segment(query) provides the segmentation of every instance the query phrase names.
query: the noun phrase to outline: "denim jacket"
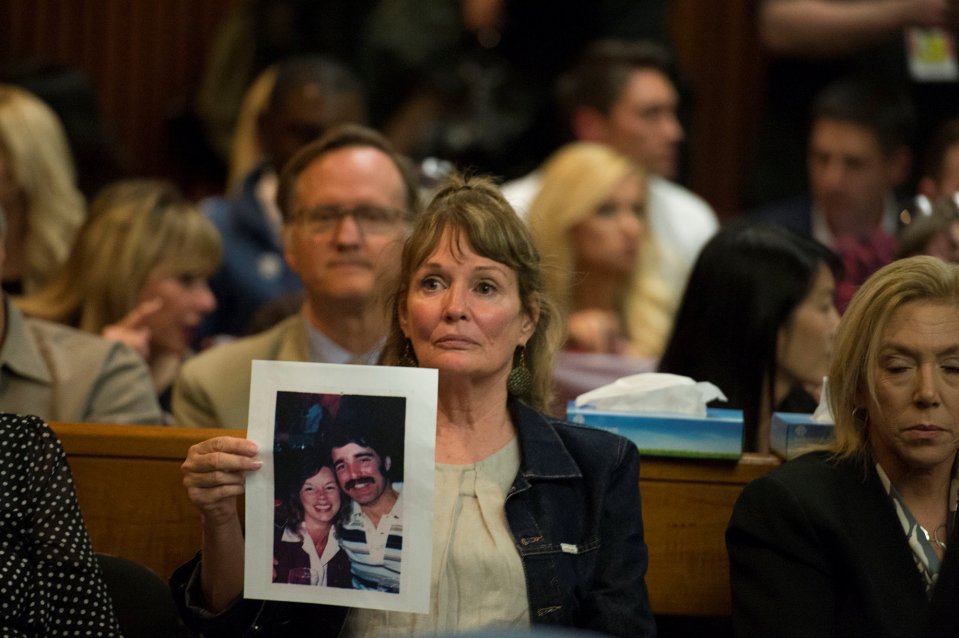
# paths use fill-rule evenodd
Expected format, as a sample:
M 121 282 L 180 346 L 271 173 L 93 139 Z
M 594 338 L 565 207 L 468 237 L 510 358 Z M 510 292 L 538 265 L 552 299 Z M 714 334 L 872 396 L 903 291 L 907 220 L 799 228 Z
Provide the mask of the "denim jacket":
M 505 514 L 525 571 L 531 623 L 581 628 L 617 636 L 653 637 L 656 633 L 644 578 L 649 560 L 643 534 L 638 478 L 639 455 L 632 442 L 612 434 L 551 419 L 514 400 L 509 407 L 518 432 L 521 454 L 520 469 L 506 497 Z M 171 580 L 174 596 L 187 624 L 209 636 L 276 636 L 337 635 L 345 619 L 347 608 L 319 605 L 241 600 L 219 615 L 211 615 L 192 603 L 199 595 L 198 556 L 175 572 Z

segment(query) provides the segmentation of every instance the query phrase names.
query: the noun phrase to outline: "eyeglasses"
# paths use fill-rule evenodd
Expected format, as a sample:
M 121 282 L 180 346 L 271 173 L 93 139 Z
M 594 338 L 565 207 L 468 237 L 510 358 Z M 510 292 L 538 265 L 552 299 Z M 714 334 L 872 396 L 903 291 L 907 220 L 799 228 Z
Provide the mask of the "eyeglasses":
M 367 204 L 361 204 L 352 207 L 335 205 L 318 206 L 302 212 L 297 216 L 296 221 L 304 226 L 307 231 L 315 235 L 328 233 L 336 229 L 347 216 L 351 216 L 364 234 L 384 234 L 394 230 L 398 222 L 405 217 L 405 212 L 397 209 Z

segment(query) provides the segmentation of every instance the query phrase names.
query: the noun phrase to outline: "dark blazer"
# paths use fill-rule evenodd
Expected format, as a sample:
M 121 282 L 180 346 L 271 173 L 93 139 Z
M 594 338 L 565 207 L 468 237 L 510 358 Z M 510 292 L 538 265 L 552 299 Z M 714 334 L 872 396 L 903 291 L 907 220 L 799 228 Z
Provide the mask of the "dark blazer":
M 812 203 L 810 198 L 806 195 L 779 202 L 750 212 L 747 217 L 753 221 L 762 221 L 776 224 L 803 236 L 810 237 L 812 233 Z
M 822 452 L 804 455 L 746 486 L 736 504 L 726 533 L 732 591 L 734 627 L 738 636 L 757 638 L 766 636 L 806 638 L 811 636 L 912 638 L 923 635 L 929 625 L 929 635 L 936 635 L 948 620 L 949 606 L 956 604 L 956 541 L 940 573 L 940 581 L 934 591 L 932 607 L 939 610 L 934 614 L 895 510 L 873 467 L 865 468 L 850 461 L 835 462 Z

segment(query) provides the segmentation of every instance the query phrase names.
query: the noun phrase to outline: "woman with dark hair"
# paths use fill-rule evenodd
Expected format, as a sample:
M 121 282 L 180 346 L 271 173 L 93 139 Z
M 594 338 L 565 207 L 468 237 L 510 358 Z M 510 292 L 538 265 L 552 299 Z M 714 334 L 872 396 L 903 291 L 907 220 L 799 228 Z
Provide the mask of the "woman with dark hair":
M 667 348 L 659 364 L 659 371 L 689 376 L 698 381 L 709 381 L 720 387 L 729 401 L 722 406 L 744 410 L 744 450 L 768 453 L 769 420 L 773 411 L 811 412 L 817 403 L 805 388 L 818 386 L 828 369 L 838 317 L 834 302 L 836 272 L 840 267 L 837 258 L 822 245 L 776 226 L 739 224 L 725 228 L 706 244 L 692 271 Z
M 340 548 L 335 531 L 335 525 L 347 497 L 340 492 L 334 472 L 326 456 L 311 451 L 300 462 L 296 472 L 288 483 L 282 510 L 286 520 L 275 527 L 273 582 L 306 584 L 352 588 L 349 559 Z

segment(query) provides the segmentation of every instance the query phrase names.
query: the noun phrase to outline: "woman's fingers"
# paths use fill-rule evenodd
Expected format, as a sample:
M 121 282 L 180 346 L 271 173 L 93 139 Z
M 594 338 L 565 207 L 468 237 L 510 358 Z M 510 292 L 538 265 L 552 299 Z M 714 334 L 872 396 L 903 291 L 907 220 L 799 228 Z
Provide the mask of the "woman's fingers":
M 191 447 L 181 469 L 184 475 L 183 482 L 191 502 L 205 513 L 222 517 L 231 515 L 235 506 L 235 498 L 245 492 L 245 472 L 258 470 L 263 464 L 256 458 L 257 446 L 252 442 L 242 438 L 223 436 L 204 441 Z
M 243 472 L 256 470 L 262 466 L 262 462 L 255 458 L 258 446 L 249 440 L 236 437 L 223 436 L 213 438 L 194 445 L 190 449 L 181 469 L 185 473 L 230 472 Z
M 158 297 L 141 302 L 114 325 L 124 328 L 134 329 L 142 327 L 143 322 L 150 316 L 158 311 L 163 305 L 163 300 Z

